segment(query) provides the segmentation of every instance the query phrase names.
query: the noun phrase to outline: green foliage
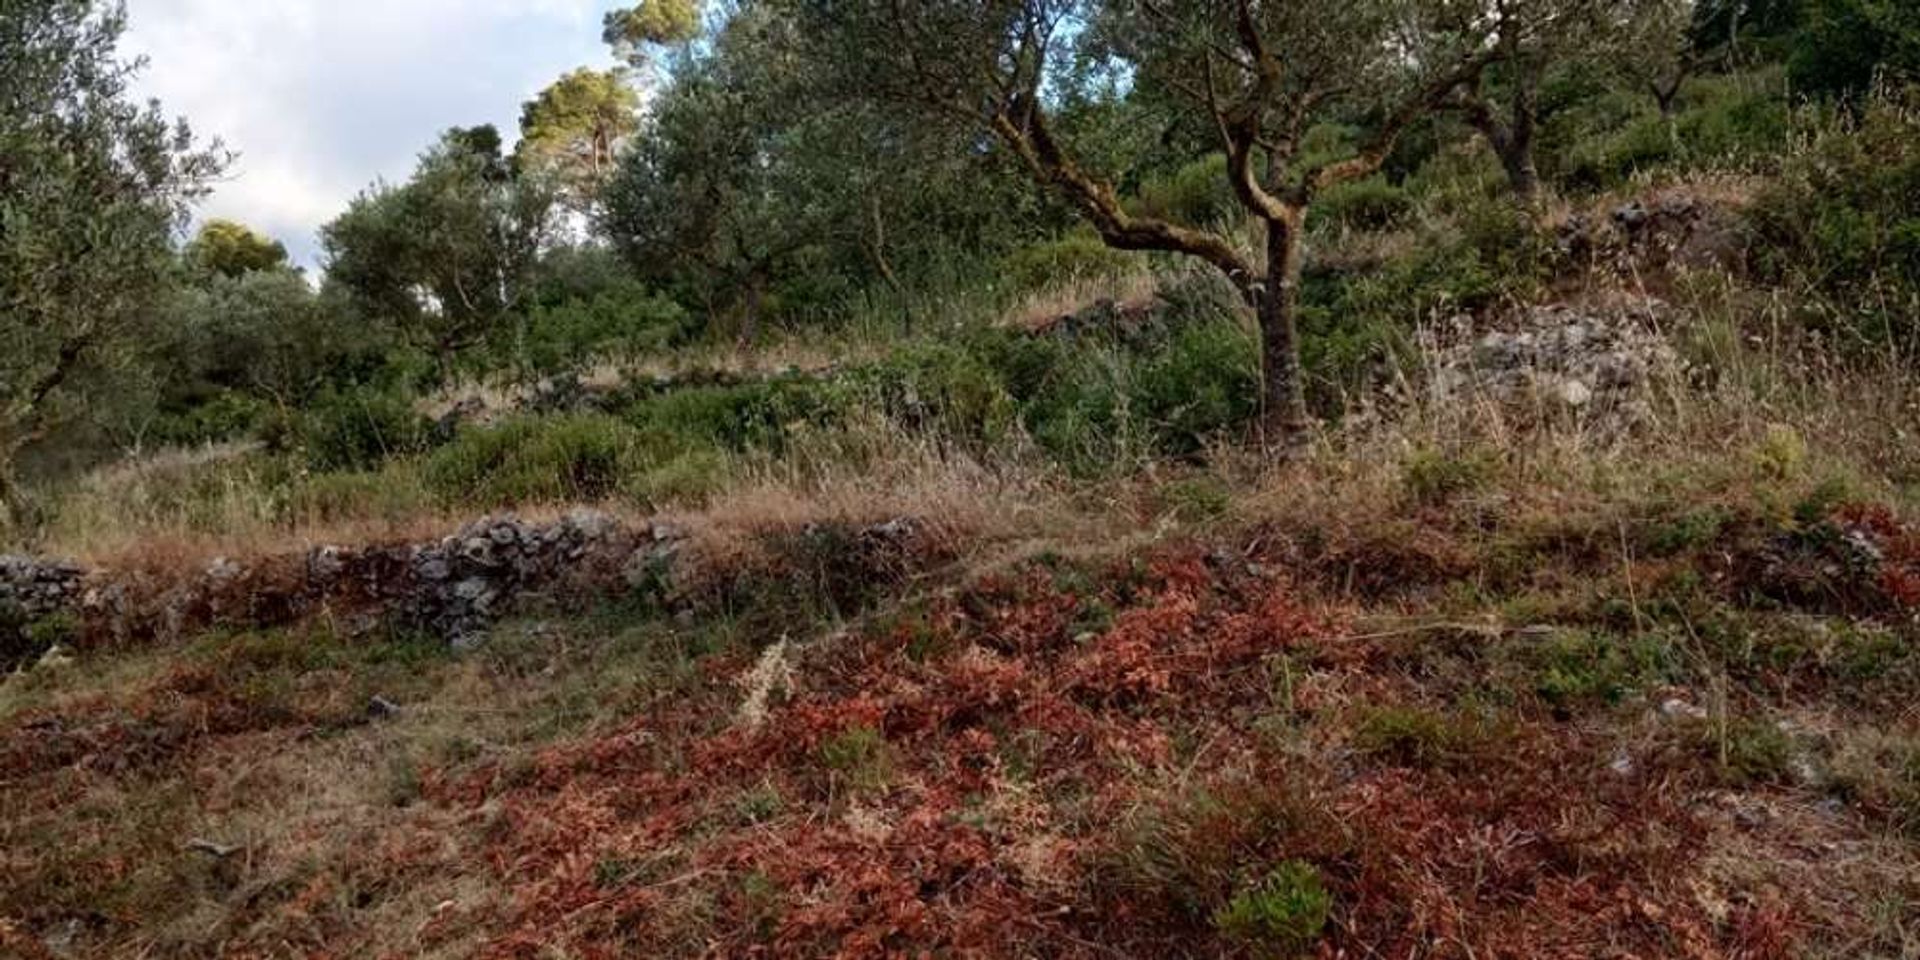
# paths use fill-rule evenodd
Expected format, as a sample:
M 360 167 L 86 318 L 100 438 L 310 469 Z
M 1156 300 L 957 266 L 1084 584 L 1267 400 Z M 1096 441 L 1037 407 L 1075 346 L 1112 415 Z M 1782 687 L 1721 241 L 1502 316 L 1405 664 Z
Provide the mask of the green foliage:
M 1533 296 L 1545 278 L 1551 255 L 1551 240 L 1542 227 L 1506 198 L 1498 180 L 1477 180 L 1463 196 L 1448 198 L 1458 206 L 1450 217 L 1422 221 L 1403 254 L 1362 269 L 1335 271 L 1310 264 L 1302 289 L 1302 362 L 1312 378 L 1310 399 L 1320 408 L 1337 411 L 1349 392 L 1370 389 L 1368 380 L 1382 363 L 1404 356 L 1416 326 L 1459 313 L 1484 311 L 1505 302 Z
M 175 290 L 164 307 L 164 334 L 152 345 L 158 383 L 157 419 L 148 433 L 160 442 L 184 444 L 233 438 L 263 424 L 272 410 L 301 406 L 327 387 L 344 390 L 390 362 L 380 352 L 391 345 L 341 300 L 317 296 L 301 275 L 287 268 L 248 270 L 233 276 L 210 272 Z
M 1554 146 L 1543 155 L 1542 172 L 1565 187 L 1580 190 L 1601 190 L 1625 184 L 1637 176 L 1658 171 L 1740 169 L 1767 165 L 1785 149 L 1791 133 L 1791 113 L 1778 72 L 1764 70 L 1753 73 L 1695 79 L 1682 89 L 1679 109 L 1672 117 L 1663 117 L 1647 103 L 1623 94 L 1604 94 L 1559 119 L 1547 139 Z
M 15 500 L 14 461 L 25 444 L 84 411 L 92 396 L 115 393 L 150 333 L 148 326 L 168 275 L 173 231 L 225 162 L 224 155 L 197 150 L 185 123 L 169 124 L 155 102 L 142 103 L 130 89 L 138 64 L 119 61 L 115 50 L 126 23 L 123 9 L 84 0 L 22 0 L 0 8 L 0 195 L 0 522 L 5 522 Z
M 1128 207 L 1137 215 L 1155 217 L 1193 225 L 1209 225 L 1229 222 L 1239 215 L 1238 201 L 1233 197 L 1227 178 L 1226 159 L 1223 154 L 1214 153 L 1185 164 L 1168 174 L 1147 179 L 1142 183 Z
M 825 768 L 844 777 L 856 790 L 876 790 L 884 787 L 892 777 L 893 765 L 892 750 L 882 733 L 868 726 L 856 726 L 829 737 L 819 747 L 820 761 Z
M 1377 230 L 1396 225 L 1406 219 L 1413 212 L 1414 202 L 1407 189 L 1389 183 L 1384 177 L 1376 176 L 1339 185 L 1322 193 L 1313 207 L 1311 221 L 1315 223 L 1339 225 L 1350 229 Z
M 1576 630 L 1556 630 L 1544 637 L 1521 635 L 1502 645 L 1500 655 L 1519 669 L 1520 682 L 1547 704 L 1559 709 L 1594 703 L 1617 704 L 1631 694 L 1676 674 L 1675 653 L 1665 638 L 1654 634 L 1626 636 Z
M 622 411 L 626 420 L 651 436 L 669 437 L 679 446 L 700 446 L 736 452 L 764 450 L 776 453 L 783 451 L 789 431 L 798 424 L 825 427 L 839 423 L 851 409 L 853 399 L 849 387 L 840 383 L 795 377 L 729 386 L 692 386 L 641 396 Z
M 599 361 L 632 361 L 648 355 L 659 355 L 686 336 L 690 323 L 689 314 L 671 299 L 651 291 L 635 279 L 622 278 L 610 288 L 595 291 L 590 298 L 570 298 L 557 303 L 532 305 L 513 326 L 511 343 L 501 348 L 515 367 L 537 376 L 584 369 Z
M 1805 22 L 1796 37 L 1788 60 L 1789 74 L 1795 89 L 1824 96 L 1862 96 L 1880 79 L 1895 82 L 1920 81 L 1920 8 L 1907 0 L 1807 0 Z
M 1286 960 L 1304 955 L 1322 935 L 1332 907 L 1332 898 L 1323 885 L 1319 872 L 1312 864 L 1291 859 L 1280 864 L 1255 883 L 1237 893 L 1211 916 L 1214 927 L 1224 936 L 1243 945 L 1256 956 Z
M 1358 752 L 1404 766 L 1431 767 L 1459 762 L 1489 742 L 1494 732 L 1482 718 L 1441 713 L 1419 707 L 1384 706 L 1365 710 L 1354 728 L 1354 746 Z
M 1694 722 L 1690 727 L 1695 747 L 1714 759 L 1719 778 L 1730 787 L 1749 787 L 1762 783 L 1791 781 L 1791 764 L 1795 748 L 1793 741 L 1776 723 L 1749 716 L 1716 721 L 1711 719 Z
M 1098 236 L 1087 232 L 1075 232 L 1059 239 L 1023 247 L 1006 256 L 1003 269 L 1009 286 L 1015 290 L 1035 290 L 1083 279 L 1097 279 L 1122 275 L 1141 266 L 1140 258 L 1107 246 Z
M 420 481 L 416 468 L 390 463 L 377 470 L 316 473 L 298 482 L 288 495 L 287 512 L 290 518 L 303 523 L 324 524 L 348 520 L 378 519 L 399 522 L 419 515 L 433 506 L 432 499 Z
M 646 63 L 654 50 L 688 43 L 699 35 L 701 27 L 701 0 L 641 0 L 632 7 L 608 12 L 604 17 L 603 40 L 625 59 L 638 64 Z
M 1246 331 L 1231 323 L 1218 322 L 1183 327 L 1162 350 L 1153 351 L 1139 364 L 1129 386 L 1127 408 L 1145 424 L 1154 437 L 1152 449 L 1162 455 L 1184 456 L 1200 452 L 1206 443 L 1237 425 L 1249 422 L 1257 412 L 1259 364 L 1256 344 Z
M 1137 345 L 1050 347 L 1059 353 L 1049 362 L 1046 376 L 1021 376 L 1021 366 L 1009 380 L 1015 410 L 1029 434 L 1052 455 L 1081 473 L 1109 469 L 1139 456 L 1191 456 L 1202 451 L 1207 443 L 1248 422 L 1257 411 L 1258 352 L 1250 336 L 1236 324 L 1218 319 L 1182 326 L 1166 340 Z M 1020 365 L 1034 360 L 1039 354 L 1002 354 Z
M 425 464 L 425 478 L 428 489 L 445 503 L 510 504 L 598 500 L 614 494 L 626 476 L 638 471 L 642 443 L 639 431 L 619 419 L 602 415 L 574 415 L 544 419 L 520 418 L 484 428 L 463 431 L 453 441 L 433 452 Z
M 313 468 L 324 470 L 365 469 L 391 458 L 423 450 L 430 426 L 406 396 L 373 388 L 351 388 L 324 392 L 295 417 L 290 437 L 277 439 L 295 446 Z
M 1760 273 L 1776 282 L 1794 285 L 1818 296 L 1802 314 L 1805 322 L 1846 350 L 1871 355 L 1893 348 L 1912 354 L 1920 344 L 1920 240 L 1920 95 L 1909 92 L 1870 101 L 1857 117 L 1838 111 L 1811 109 L 1807 115 L 1811 130 L 1807 143 L 1789 157 L 1780 178 L 1757 197 L 1750 214 L 1758 242 L 1754 249 Z
M 1657 557 L 1676 556 L 1701 548 L 1715 540 L 1733 519 L 1724 509 L 1710 508 L 1690 511 L 1655 524 L 1646 537 L 1645 547 L 1650 554 Z
M 321 228 L 328 285 L 343 293 L 361 311 L 393 329 L 403 339 L 449 366 L 457 353 L 492 336 L 526 292 L 551 225 L 555 197 L 551 187 L 535 177 L 516 177 L 499 151 L 499 134 L 490 127 L 449 130 L 420 160 L 409 183 L 397 188 L 380 184 L 357 197 L 343 214 Z
M 1884 816 L 1910 836 L 1920 836 L 1920 735 L 1871 732 L 1842 744 L 1834 758 L 1833 785 L 1842 796 Z
M 198 269 L 230 278 L 237 277 L 250 272 L 280 269 L 288 265 L 288 254 L 283 244 L 234 221 L 216 218 L 206 221 L 184 251 L 187 262 Z
M 520 122 L 521 138 L 514 154 L 522 170 L 558 176 L 579 209 L 590 210 L 601 185 L 614 168 L 616 146 L 639 130 L 639 98 L 622 70 L 600 71 L 584 68 L 567 73 L 523 105 Z
M 880 406 L 893 420 L 911 430 L 920 430 L 979 446 L 1005 437 L 1018 419 L 1016 401 L 995 369 L 965 344 L 928 344 L 901 351 L 860 375 Z
M 1481 451 L 1453 453 L 1432 449 L 1420 449 L 1411 454 L 1402 465 L 1403 483 L 1411 499 L 1423 503 L 1439 503 L 1460 494 L 1473 492 L 1485 486 L 1495 474 L 1499 464 Z

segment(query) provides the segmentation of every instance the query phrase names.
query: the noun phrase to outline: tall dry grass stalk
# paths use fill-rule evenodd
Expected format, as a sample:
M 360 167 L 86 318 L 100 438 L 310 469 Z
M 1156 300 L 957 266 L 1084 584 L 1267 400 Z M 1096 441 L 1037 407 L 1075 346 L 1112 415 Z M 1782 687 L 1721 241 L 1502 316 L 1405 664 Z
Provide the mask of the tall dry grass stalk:
M 1001 325 L 1029 331 L 1042 330 L 1061 318 L 1077 313 L 1104 301 L 1111 301 L 1123 309 L 1144 307 L 1155 298 L 1160 282 L 1152 270 L 1143 268 L 1115 275 L 1075 276 L 1024 297 L 1003 313 L 1000 319 Z

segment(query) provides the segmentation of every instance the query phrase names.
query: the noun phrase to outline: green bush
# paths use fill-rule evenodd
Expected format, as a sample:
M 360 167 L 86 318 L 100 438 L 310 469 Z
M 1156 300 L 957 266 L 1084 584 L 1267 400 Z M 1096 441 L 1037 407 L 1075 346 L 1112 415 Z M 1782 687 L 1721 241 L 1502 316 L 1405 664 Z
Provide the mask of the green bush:
M 1217 320 L 1180 327 L 1161 345 L 1089 345 L 1067 352 L 1035 393 L 1016 397 L 1019 416 L 1030 436 L 1053 457 L 1078 473 L 1094 473 L 1121 466 L 1138 456 L 1185 457 L 1201 452 L 1209 441 L 1248 423 L 1258 410 L 1258 351 L 1252 337 L 1233 322 Z
M 1333 901 L 1313 864 L 1291 859 L 1277 866 L 1254 884 L 1242 890 L 1211 916 L 1214 927 L 1225 937 L 1240 944 L 1256 956 L 1286 960 L 1304 955 L 1322 935 L 1330 913 Z
M 1561 709 L 1593 703 L 1618 704 L 1631 694 L 1678 674 L 1673 647 L 1655 633 L 1626 636 L 1562 629 L 1543 639 L 1519 637 L 1500 651 L 1519 668 L 1523 683 L 1546 704 Z
M 652 437 L 663 439 L 676 448 L 704 447 L 742 452 L 750 450 L 783 451 L 789 428 L 798 423 L 827 427 L 843 421 L 856 399 L 848 386 L 833 380 L 795 378 L 731 385 L 680 387 L 661 393 L 648 392 L 634 399 L 622 411 L 623 418 Z
M 1209 440 L 1251 420 L 1258 413 L 1259 355 L 1254 338 L 1234 324 L 1217 322 L 1182 329 L 1165 350 L 1147 355 L 1130 385 L 1128 407 L 1149 425 L 1156 454 L 1180 456 L 1199 452 Z
M 315 470 L 366 469 L 390 458 L 418 452 L 426 446 L 430 423 L 414 408 L 410 399 L 399 393 L 365 387 L 324 393 L 293 419 L 290 441 L 303 452 L 306 460 Z M 276 432 L 275 440 L 286 443 Z
M 197 401 L 176 412 L 162 411 L 149 433 L 156 445 L 189 446 L 224 441 L 246 436 L 255 431 L 267 420 L 271 407 L 268 402 L 260 398 L 234 390 L 222 390 Z
M 1143 262 L 1139 256 L 1108 247 L 1099 237 L 1089 232 L 1076 232 L 1058 239 L 1020 248 L 1005 258 L 1002 270 L 1008 284 L 1015 290 L 1037 290 L 1073 280 L 1117 276 L 1138 268 Z
M 1616 95 L 1596 99 L 1551 122 L 1538 151 L 1543 174 L 1566 189 L 1595 191 L 1618 186 L 1641 174 L 1664 170 L 1740 169 L 1771 162 L 1786 146 L 1791 130 L 1791 117 L 1784 85 L 1777 70 L 1697 78 L 1684 87 L 1674 116 L 1662 117 L 1647 98 Z
M 1136 215 L 1156 217 L 1190 225 L 1211 225 L 1229 223 L 1236 215 L 1239 208 L 1228 182 L 1225 155 L 1216 153 L 1188 163 L 1167 175 L 1147 179 L 1140 185 L 1137 197 L 1127 206 Z
M 1478 451 L 1453 454 L 1431 449 L 1422 449 L 1412 453 L 1402 465 L 1403 483 L 1410 498 L 1420 503 L 1439 503 L 1460 494 L 1473 492 L 1485 486 L 1493 477 L 1498 465 L 1492 458 Z
M 721 488 L 727 479 L 730 460 L 718 450 L 690 450 L 663 458 L 650 458 L 643 468 L 626 476 L 619 486 L 619 493 L 646 507 L 655 508 L 668 504 L 697 501 Z
M 1450 715 L 1415 707 L 1385 706 L 1367 710 L 1357 722 L 1354 735 L 1354 747 L 1360 754 L 1378 757 L 1399 765 L 1426 767 L 1438 766 L 1459 761 L 1487 742 L 1493 733 L 1483 721 L 1472 717 Z
M 1334 224 L 1361 230 L 1376 230 L 1394 225 L 1406 219 L 1413 211 L 1413 199 L 1406 189 L 1389 183 L 1384 177 L 1376 177 L 1340 184 L 1319 194 L 1312 208 L 1312 220 L 1317 223 Z
M 467 430 L 428 457 L 425 473 L 427 488 L 442 502 L 486 506 L 548 501 L 591 500 L 613 495 L 627 476 L 640 468 L 641 432 L 617 418 L 601 415 L 571 415 L 551 418 L 522 418 L 487 427 Z
M 1348 395 L 1365 390 L 1382 365 L 1406 356 L 1414 329 L 1423 322 L 1458 313 L 1482 311 L 1510 299 L 1523 299 L 1535 293 L 1547 273 L 1551 239 L 1491 184 L 1471 202 L 1456 197 L 1461 206 L 1451 218 L 1422 225 L 1409 252 L 1363 270 L 1335 271 L 1310 265 L 1301 290 L 1302 359 L 1309 376 L 1309 401 L 1317 408 L 1335 413 Z
M 1878 79 L 1920 80 L 1920 7 L 1909 0 L 1812 0 L 1807 5 L 1804 25 L 1797 35 L 1787 65 L 1795 89 L 1825 96 L 1858 96 L 1866 93 Z
M 1807 324 L 1847 348 L 1882 356 L 1887 346 L 1920 351 L 1920 87 L 1898 96 L 1875 99 L 1856 117 L 1832 109 L 1809 108 L 1806 115 L 1812 132 L 1805 146 L 1790 156 L 1779 179 L 1756 198 L 1749 215 L 1758 241 L 1753 248 L 1757 272 L 1773 282 L 1800 286 L 1820 296 L 1804 313 Z
M 858 373 L 857 380 L 892 420 L 909 430 L 921 430 L 976 446 L 1005 438 L 1017 421 L 1016 405 L 1000 375 L 981 353 L 964 342 L 949 344 L 922 344 L 899 351 L 889 358 Z
M 820 761 L 825 768 L 843 777 L 857 790 L 876 790 L 884 787 L 893 775 L 893 750 L 883 734 L 871 727 L 855 726 L 824 740 L 819 747 Z
M 613 289 L 601 291 L 590 299 L 571 299 L 556 304 L 535 306 L 513 327 L 513 341 L 506 350 L 516 366 L 534 374 L 545 375 L 581 368 L 597 360 L 629 360 L 642 355 L 659 352 L 691 335 L 692 326 L 689 314 L 672 300 L 652 293 L 636 281 L 629 281 Z

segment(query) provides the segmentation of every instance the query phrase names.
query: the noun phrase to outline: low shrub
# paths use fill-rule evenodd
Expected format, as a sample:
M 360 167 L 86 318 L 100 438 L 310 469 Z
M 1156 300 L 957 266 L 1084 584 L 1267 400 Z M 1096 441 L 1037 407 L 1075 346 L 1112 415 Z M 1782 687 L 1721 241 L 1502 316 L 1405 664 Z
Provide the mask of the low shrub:
M 1422 503 L 1439 503 L 1461 494 L 1470 493 L 1486 486 L 1495 474 L 1498 464 L 1491 456 L 1479 451 L 1453 453 L 1427 448 L 1413 452 L 1402 465 L 1402 481 L 1410 499 Z
M 299 449 L 307 463 L 316 470 L 366 469 L 394 457 L 418 452 L 426 446 L 430 425 L 402 393 L 366 387 L 326 392 L 290 420 L 291 431 L 275 431 L 269 438 L 270 445 L 290 443 Z
M 1225 155 L 1216 153 L 1190 162 L 1167 174 L 1145 180 L 1128 206 L 1135 215 L 1155 217 L 1193 225 L 1213 225 L 1227 223 L 1235 217 L 1239 208 L 1228 182 Z
M 1363 711 L 1354 728 L 1354 747 L 1361 754 L 1380 758 L 1392 764 L 1419 767 L 1437 767 L 1461 761 L 1491 741 L 1495 731 L 1483 718 L 1443 713 L 1418 707 L 1384 706 Z
M 794 378 L 733 385 L 681 387 L 662 393 L 646 393 L 629 403 L 621 413 L 625 420 L 652 437 L 665 439 L 674 449 L 708 447 L 739 452 L 758 450 L 781 451 L 790 428 L 799 422 L 821 427 L 838 424 L 851 408 L 855 397 L 846 385 L 830 379 Z
M 638 469 L 643 436 L 634 427 L 614 417 L 602 415 L 573 415 L 550 418 L 520 418 L 489 427 L 467 430 L 428 457 L 425 469 L 426 487 L 442 502 L 484 507 L 546 501 L 595 500 L 614 494 L 626 477 Z
M 589 299 L 570 299 L 555 304 L 534 306 L 512 329 L 512 341 L 501 348 L 516 367 L 535 375 L 547 375 L 582 368 L 598 360 L 629 360 L 662 350 L 689 337 L 693 331 L 691 316 L 675 302 L 645 289 L 638 281 L 627 280 L 612 289 L 601 291 Z
M 1860 355 L 1883 356 L 1889 346 L 1911 355 L 1920 352 L 1920 220 L 1920 87 L 1872 100 L 1857 117 L 1838 110 L 1810 107 L 1804 115 L 1811 130 L 1805 145 L 1789 156 L 1781 176 L 1754 200 L 1749 216 L 1758 240 L 1753 255 L 1757 273 L 1771 282 L 1801 287 L 1818 298 L 1800 312 L 1806 325 L 1843 349 Z
M 893 771 L 892 749 L 883 735 L 871 727 L 860 726 L 848 729 L 822 742 L 819 748 L 819 757 L 822 765 L 857 790 L 869 791 L 881 789 L 891 780 Z
M 1077 279 L 1115 276 L 1139 268 L 1142 262 L 1139 255 L 1113 249 L 1091 232 L 1075 232 L 1058 239 L 1022 247 L 1005 257 L 1002 270 L 1012 290 L 1034 290 Z
M 1674 647 L 1668 638 L 1654 633 L 1626 635 L 1571 629 L 1555 630 L 1544 636 L 1521 634 L 1503 641 L 1493 652 L 1500 662 L 1497 672 L 1507 675 L 1517 695 L 1534 697 L 1558 712 L 1582 706 L 1619 704 L 1633 694 L 1678 676 L 1680 669 Z
M 1240 943 L 1255 956 L 1286 960 L 1302 956 L 1321 938 L 1333 903 L 1314 865 L 1291 859 L 1278 865 L 1255 883 L 1242 890 L 1211 916 L 1214 927 L 1227 939 Z
M 1340 184 L 1319 194 L 1312 208 L 1312 222 L 1338 225 L 1353 229 L 1376 230 L 1395 225 L 1405 220 L 1414 210 L 1414 200 L 1405 188 L 1390 183 L 1383 177 L 1374 177 Z

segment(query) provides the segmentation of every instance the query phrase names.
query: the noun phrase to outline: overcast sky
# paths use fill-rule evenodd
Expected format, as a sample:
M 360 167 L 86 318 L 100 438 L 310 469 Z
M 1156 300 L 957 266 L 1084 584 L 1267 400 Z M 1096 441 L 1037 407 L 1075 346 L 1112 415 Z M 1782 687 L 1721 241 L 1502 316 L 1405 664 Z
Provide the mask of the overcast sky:
M 564 72 L 582 65 L 611 66 L 611 54 L 599 40 L 601 15 L 613 0 L 131 0 L 123 54 L 150 57 L 140 92 L 159 98 L 168 115 L 185 115 L 200 135 L 221 137 L 241 157 L 200 213 L 243 221 L 285 242 L 300 265 L 316 266 L 317 229 L 374 179 L 404 180 L 420 152 L 447 126 L 494 122 L 509 143 L 516 137 L 519 104 Z

